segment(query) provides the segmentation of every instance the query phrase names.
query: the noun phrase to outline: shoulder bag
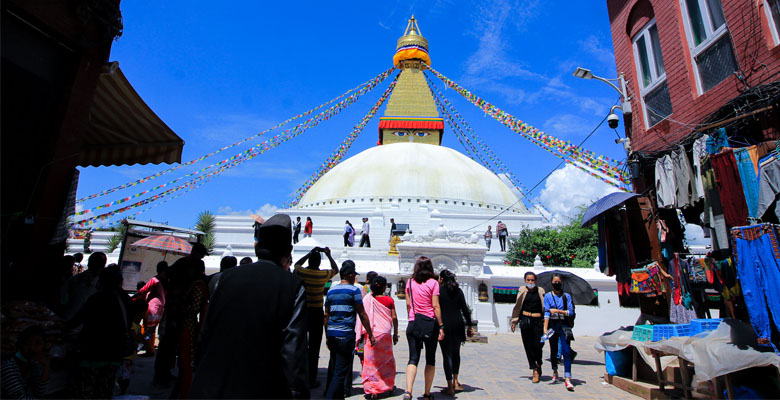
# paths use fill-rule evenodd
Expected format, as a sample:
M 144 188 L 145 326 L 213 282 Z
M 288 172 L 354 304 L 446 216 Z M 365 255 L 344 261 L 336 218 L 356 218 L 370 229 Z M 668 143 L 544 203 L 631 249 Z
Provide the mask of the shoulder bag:
M 409 286 L 409 297 L 412 307 L 414 317 L 414 321 L 411 321 L 411 327 L 410 332 L 413 337 L 428 339 L 434 334 L 435 326 L 435 319 L 415 311 L 415 304 L 413 296 L 413 285 L 418 283 L 412 279 Z

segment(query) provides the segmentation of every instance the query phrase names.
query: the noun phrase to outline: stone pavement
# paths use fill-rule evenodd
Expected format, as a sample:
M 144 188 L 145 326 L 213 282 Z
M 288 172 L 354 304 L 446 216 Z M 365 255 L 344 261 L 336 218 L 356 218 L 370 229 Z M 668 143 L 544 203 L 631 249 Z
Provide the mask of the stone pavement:
M 547 359 L 549 346 L 545 346 L 545 360 L 542 383 L 531 384 L 531 376 L 519 334 L 498 334 L 489 336 L 489 344 L 467 343 L 462 347 L 460 379 L 467 391 L 455 395 L 457 399 L 501 399 L 534 398 L 605 399 L 625 399 L 633 396 L 604 382 L 604 356 L 593 348 L 595 337 L 579 337 L 571 344 L 579 353 L 572 367 L 574 392 L 567 392 L 562 383 L 550 384 L 550 365 Z M 155 398 L 167 398 L 171 389 L 151 386 L 153 359 L 138 357 L 128 394 L 142 394 Z M 405 384 L 405 368 L 408 357 L 408 347 L 402 331 L 400 342 L 394 348 L 397 366 L 396 391 L 390 398 L 401 398 Z M 323 382 L 323 386 L 312 390 L 312 398 L 321 398 L 325 382 L 329 354 L 323 343 L 320 355 L 318 379 Z M 447 385 L 441 363 L 440 349 L 437 353 L 437 365 L 432 392 L 438 399 L 451 398 L 438 392 Z M 362 399 L 363 395 L 360 380 L 360 363 L 356 356 L 353 373 L 354 383 L 352 399 Z M 424 362 L 424 355 L 414 385 L 414 398 L 422 398 L 424 383 L 422 369 Z M 563 366 L 559 365 L 559 373 L 563 377 Z

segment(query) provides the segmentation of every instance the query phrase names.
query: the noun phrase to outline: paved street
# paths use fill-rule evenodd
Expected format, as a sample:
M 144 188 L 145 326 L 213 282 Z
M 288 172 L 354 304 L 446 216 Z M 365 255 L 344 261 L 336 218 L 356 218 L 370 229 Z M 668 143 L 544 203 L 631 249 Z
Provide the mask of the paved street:
M 519 334 L 499 334 L 489 336 L 489 344 L 467 343 L 462 349 L 462 361 L 460 378 L 467 390 L 455 396 L 459 399 L 557 398 L 598 399 L 623 399 L 632 397 L 631 395 L 603 382 L 604 369 L 603 356 L 593 348 L 595 337 L 579 337 L 572 345 L 580 353 L 572 366 L 575 386 L 574 392 L 566 391 L 562 383 L 550 384 L 550 372 L 549 362 L 545 361 L 543 382 L 533 385 Z M 129 394 L 144 394 L 154 398 L 167 398 L 171 388 L 159 388 L 151 385 L 153 363 L 151 359 L 137 358 L 135 375 L 133 376 Z M 399 398 L 404 394 L 402 389 L 405 385 L 405 366 L 408 359 L 408 350 L 404 335 L 395 348 L 396 361 L 398 366 L 396 385 L 399 387 L 391 398 Z M 437 369 L 433 391 L 438 398 L 450 398 L 437 392 L 447 385 L 441 365 L 441 353 L 437 351 Z M 363 398 L 359 375 L 360 367 L 359 361 L 355 357 L 353 399 Z M 324 383 L 326 376 L 328 357 L 328 350 L 322 346 L 318 379 Z M 422 368 L 419 369 L 413 393 L 415 397 L 422 397 L 423 389 Z M 313 398 L 321 398 L 323 386 L 312 391 Z M 559 372 L 563 375 L 563 368 L 561 364 Z

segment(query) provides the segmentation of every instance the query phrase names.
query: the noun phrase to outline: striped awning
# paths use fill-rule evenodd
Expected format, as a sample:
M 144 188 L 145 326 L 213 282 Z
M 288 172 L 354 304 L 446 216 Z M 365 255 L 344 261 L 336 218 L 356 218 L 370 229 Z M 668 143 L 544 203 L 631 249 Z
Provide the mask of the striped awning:
M 181 155 L 184 141 L 171 130 L 148 106 L 129 83 L 119 67 L 115 67 L 112 72 L 107 72 L 100 75 L 90 111 L 78 164 L 80 166 L 106 166 L 110 165 L 176 163 L 181 162 Z

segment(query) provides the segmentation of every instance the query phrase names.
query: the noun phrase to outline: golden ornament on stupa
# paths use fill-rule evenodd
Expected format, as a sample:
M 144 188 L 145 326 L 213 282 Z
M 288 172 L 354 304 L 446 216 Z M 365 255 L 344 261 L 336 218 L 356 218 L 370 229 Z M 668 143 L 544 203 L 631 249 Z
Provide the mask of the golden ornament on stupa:
M 403 68 L 401 61 L 410 60 L 422 60 L 426 65 L 430 65 L 430 58 L 428 52 L 428 41 L 422 35 L 413 14 L 411 18 L 408 22 L 404 35 L 398 39 L 396 52 L 393 58 L 394 65 L 399 68 Z

